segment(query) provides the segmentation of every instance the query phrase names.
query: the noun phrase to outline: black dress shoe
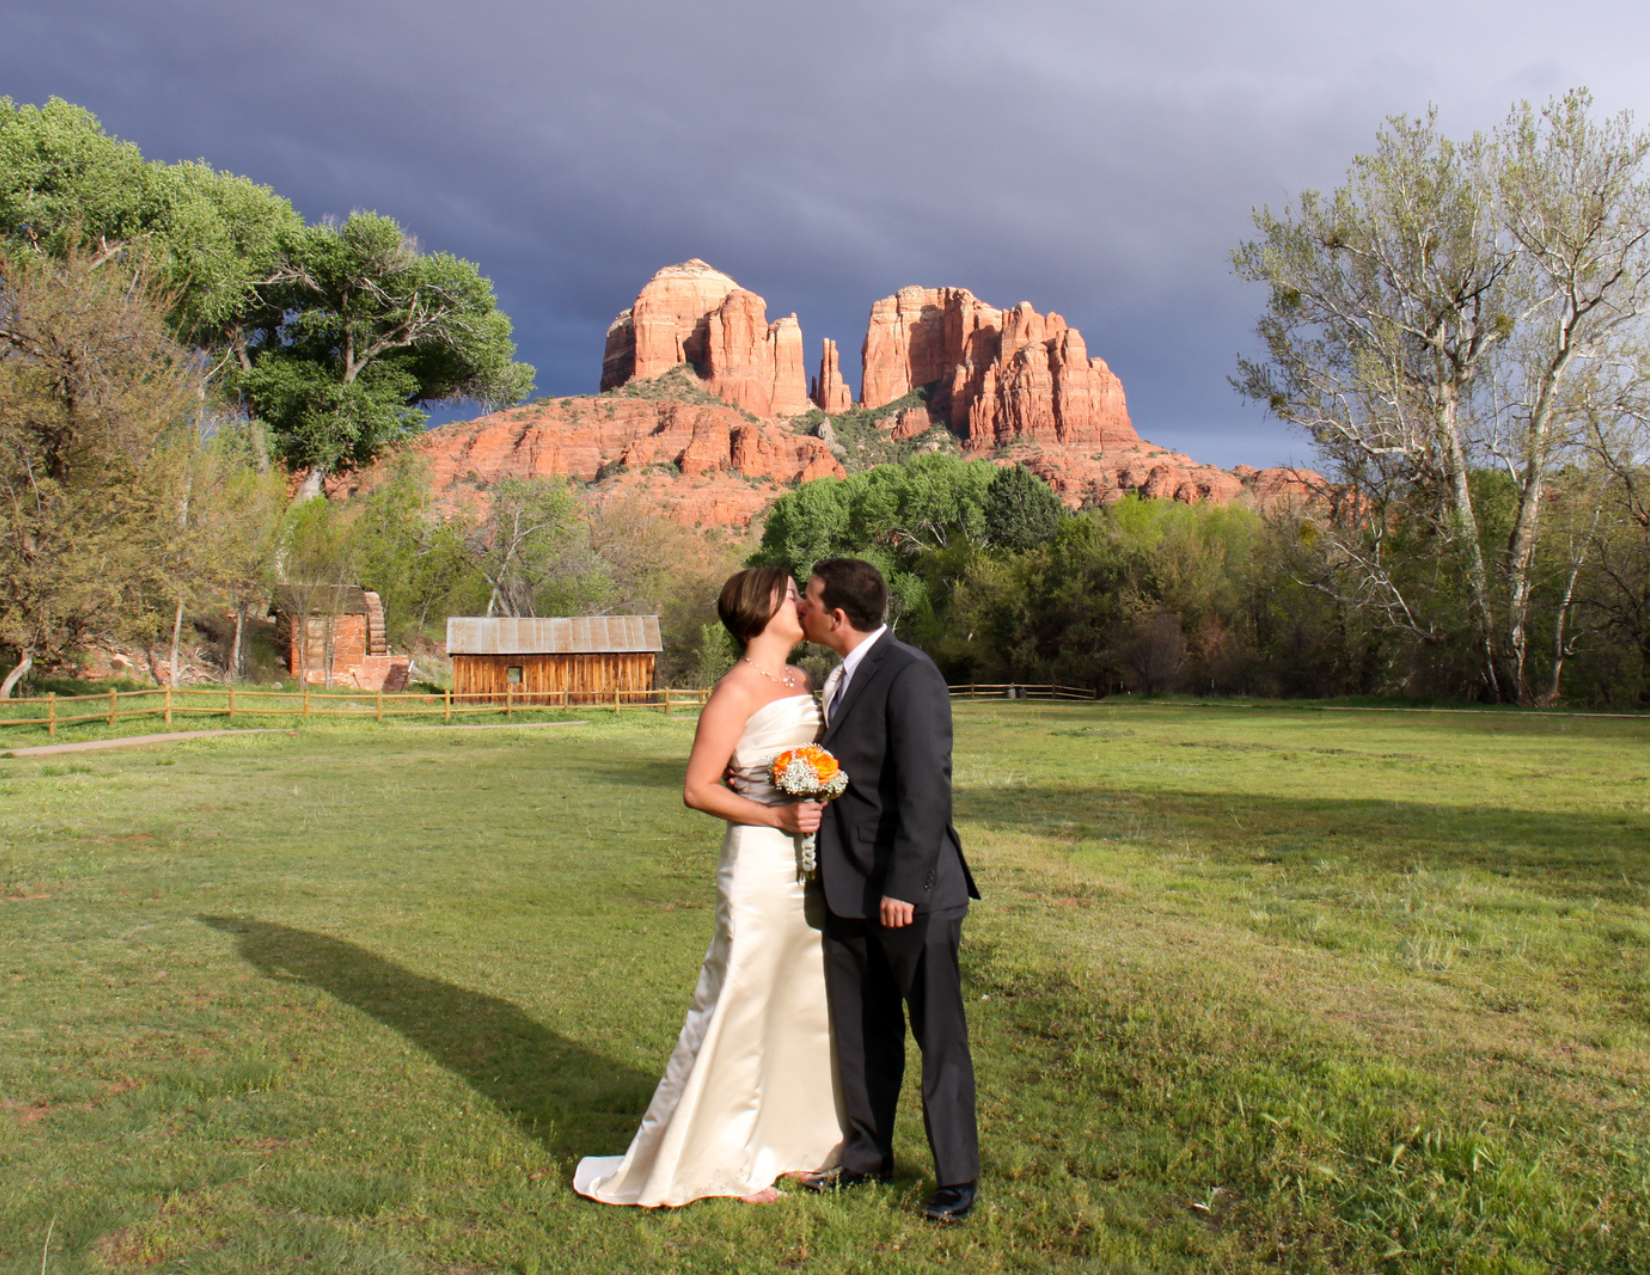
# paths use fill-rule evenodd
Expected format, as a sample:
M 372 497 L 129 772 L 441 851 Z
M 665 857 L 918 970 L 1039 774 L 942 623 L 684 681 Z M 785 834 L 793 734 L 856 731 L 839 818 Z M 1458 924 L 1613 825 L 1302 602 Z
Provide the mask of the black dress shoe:
M 863 1173 L 844 1169 L 838 1169 L 802 1175 L 797 1181 L 804 1189 L 815 1192 L 828 1192 L 871 1184 L 885 1184 L 892 1180 L 892 1172 Z
M 958 1185 L 937 1187 L 923 1211 L 923 1217 L 932 1221 L 944 1223 L 960 1223 L 967 1218 L 977 1198 L 976 1184 L 972 1182 Z

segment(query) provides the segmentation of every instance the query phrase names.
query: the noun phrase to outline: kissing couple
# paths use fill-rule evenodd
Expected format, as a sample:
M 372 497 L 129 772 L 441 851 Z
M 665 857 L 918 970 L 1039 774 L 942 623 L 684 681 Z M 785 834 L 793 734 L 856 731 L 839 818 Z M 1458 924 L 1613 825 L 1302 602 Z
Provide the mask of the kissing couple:
M 938 1183 L 923 1213 L 937 1222 L 961 1222 L 975 1203 L 979 1165 L 974 1079 L 958 971 L 961 925 L 976 890 L 951 821 L 951 714 L 948 687 L 928 656 L 896 639 L 883 622 L 888 589 L 876 567 L 860 559 L 834 558 L 817 562 L 804 592 L 777 567 L 743 570 L 724 584 L 717 609 L 741 656 L 717 685 L 701 714 L 686 771 L 684 802 L 728 823 L 717 872 L 716 927 L 678 1043 L 626 1155 L 584 1158 L 576 1169 L 575 1191 L 611 1205 L 677 1206 L 712 1195 L 771 1203 L 781 1176 L 823 1192 L 891 1180 L 896 1107 L 905 1066 L 906 1013 L 922 1054 L 922 1110 Z M 774 787 L 770 767 L 779 752 L 817 742 L 835 756 L 849 782 L 830 805 L 794 800 Z M 842 657 L 823 685 L 823 716 L 807 673 L 787 660 L 804 636 Z M 817 880 L 802 870 L 802 842 L 817 837 Z

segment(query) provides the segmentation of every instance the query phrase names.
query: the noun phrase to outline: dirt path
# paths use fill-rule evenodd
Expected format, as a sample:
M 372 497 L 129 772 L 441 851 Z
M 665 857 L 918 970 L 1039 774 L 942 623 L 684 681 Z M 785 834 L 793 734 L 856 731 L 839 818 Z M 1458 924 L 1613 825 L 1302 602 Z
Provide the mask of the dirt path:
M 105 740 L 97 740 L 0 750 L 0 756 L 17 758 L 47 756 L 78 752 L 236 735 L 275 733 L 297 735 L 296 731 L 283 728 L 250 729 L 174 732 Z
M 550 722 L 443 725 L 404 725 L 392 726 L 391 729 L 403 731 L 433 731 L 527 729 L 553 727 L 587 725 L 589 721 L 579 720 Z
M 61 754 L 237 735 L 280 733 L 296 736 L 298 731 L 286 728 L 243 729 L 173 732 L 115 739 L 87 741 L 9 749 L 0 748 L 0 757 L 20 758 L 53 756 Z M 555 722 L 448 725 L 411 725 L 390 727 L 400 731 L 450 730 L 514 730 L 550 727 L 587 725 L 588 721 L 561 721 Z

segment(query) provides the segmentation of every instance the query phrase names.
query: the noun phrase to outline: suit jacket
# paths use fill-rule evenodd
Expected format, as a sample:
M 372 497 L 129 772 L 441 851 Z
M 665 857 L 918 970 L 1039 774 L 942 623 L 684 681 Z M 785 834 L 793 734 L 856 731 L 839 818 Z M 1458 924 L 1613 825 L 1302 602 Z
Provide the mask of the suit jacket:
M 844 794 L 826 807 L 816 843 L 828 910 L 845 918 L 875 918 L 883 895 L 914 904 L 918 913 L 965 907 L 969 899 L 979 897 L 952 823 L 952 726 L 949 691 L 940 673 L 926 654 L 895 639 L 890 632 L 877 639 L 860 662 L 820 743 L 839 760 L 850 781 Z

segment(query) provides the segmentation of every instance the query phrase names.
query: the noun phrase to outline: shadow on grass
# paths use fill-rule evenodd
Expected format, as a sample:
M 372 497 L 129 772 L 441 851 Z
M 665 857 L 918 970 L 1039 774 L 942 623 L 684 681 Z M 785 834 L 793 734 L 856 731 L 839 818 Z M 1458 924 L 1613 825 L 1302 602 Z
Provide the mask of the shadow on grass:
M 1146 843 L 1162 840 L 1178 844 L 1187 832 L 1207 839 L 1202 849 L 1240 861 L 1309 865 L 1327 855 L 1346 854 L 1367 869 L 1405 871 L 1421 865 L 1432 871 L 1475 869 L 1506 876 L 1533 876 L 1592 897 L 1639 899 L 1650 880 L 1650 815 L 1638 812 L 1591 813 L 1463 806 L 1390 799 L 1345 797 L 1284 798 L 1246 793 L 1114 789 L 1096 785 L 1047 786 L 1018 784 L 999 788 L 958 786 L 956 817 L 986 825 L 1061 839 L 1115 838 Z
M 563 1158 L 623 1152 L 652 1094 L 657 1078 L 590 1050 L 542 1026 L 508 1001 L 419 974 L 347 940 L 253 919 L 202 915 L 198 920 L 235 938 L 239 955 L 274 980 L 305 983 L 368 1014 L 406 1038 L 500 1109 L 552 1154 Z
M 680 794 L 684 779 L 686 758 L 656 759 L 625 754 L 608 757 L 586 757 L 562 760 L 560 765 L 563 770 L 596 785 L 660 790 Z

